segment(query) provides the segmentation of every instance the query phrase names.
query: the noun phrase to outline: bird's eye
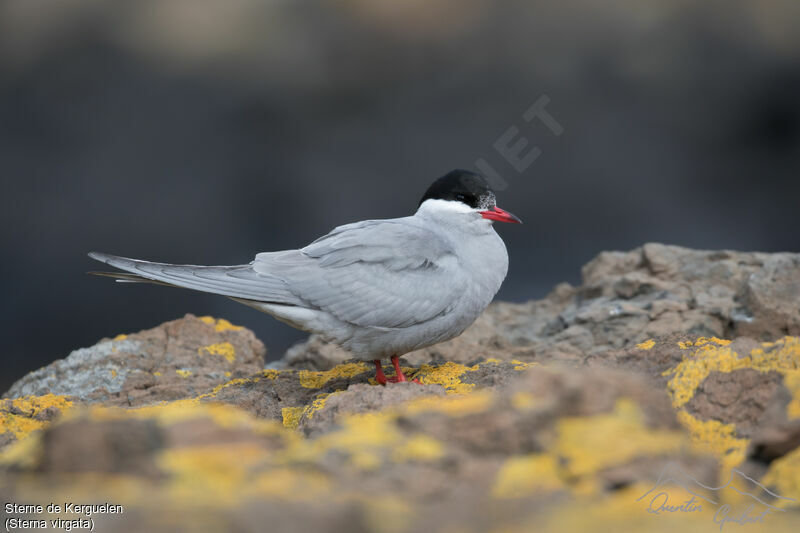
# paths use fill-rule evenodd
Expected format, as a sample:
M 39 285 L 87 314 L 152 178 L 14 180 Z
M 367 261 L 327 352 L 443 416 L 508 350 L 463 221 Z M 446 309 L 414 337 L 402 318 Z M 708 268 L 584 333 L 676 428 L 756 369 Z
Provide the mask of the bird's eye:
M 458 194 L 457 196 L 456 194 L 456 200 L 466 203 L 466 196 L 462 194 Z

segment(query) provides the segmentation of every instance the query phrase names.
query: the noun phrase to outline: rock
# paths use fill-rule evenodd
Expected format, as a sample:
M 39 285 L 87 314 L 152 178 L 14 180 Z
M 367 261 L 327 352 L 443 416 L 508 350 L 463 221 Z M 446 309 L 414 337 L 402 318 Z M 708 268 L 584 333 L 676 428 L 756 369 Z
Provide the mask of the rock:
M 655 339 L 631 348 L 587 356 L 584 363 L 591 367 L 622 368 L 646 378 L 656 387 L 665 389 L 670 395 L 679 419 L 695 439 L 721 458 L 724 468 L 738 467 L 754 474 L 764 472 L 763 466 L 795 449 L 800 442 L 795 438 L 800 418 L 800 337 L 784 337 L 772 342 L 759 343 L 745 336 L 732 341 L 714 337 L 689 340 L 678 334 Z
M 82 418 L 54 425 L 43 433 L 41 443 L 41 460 L 37 466 L 38 471 L 48 474 L 82 473 L 95 472 L 155 477 L 160 474 L 154 459 L 155 452 L 162 449 L 164 437 L 154 421 L 146 419 L 93 420 Z
M 264 347 L 248 332 L 219 319 L 187 317 L 138 334 L 100 342 L 21 379 L 0 403 L 0 497 L 7 502 L 46 503 L 68 496 L 83 503 L 102 501 L 125 506 L 124 516 L 95 515 L 96 526 L 120 531 L 261 530 L 368 531 L 547 531 L 592 530 L 635 531 L 678 527 L 700 531 L 720 528 L 718 517 L 764 516 L 754 530 L 795 531 L 800 515 L 800 342 L 797 335 L 797 256 L 701 251 L 650 244 L 630 252 L 604 252 L 586 266 L 581 287 L 559 285 L 544 301 L 494 305 L 461 338 L 402 357 L 403 373 L 421 382 L 379 386 L 373 381 L 373 366 L 313 337 L 271 368 L 263 369 Z M 665 516 L 660 504 L 683 507 Z
M 25 459 L 8 458 L 0 490 L 6 490 L 24 478 L 29 499 L 61 491 L 78 491 L 84 498 L 121 504 L 132 518 L 123 517 L 113 522 L 115 530 L 166 531 L 176 527 L 174 519 L 157 509 L 182 508 L 188 517 L 178 527 L 185 531 L 211 522 L 226 530 L 243 521 L 250 524 L 307 523 L 299 509 L 315 515 L 318 508 L 331 521 L 317 524 L 318 530 L 381 529 L 382 520 L 393 519 L 397 531 L 416 531 L 448 523 L 451 528 L 482 524 L 497 506 L 507 509 L 502 522 L 511 525 L 532 515 L 530 511 L 575 501 L 583 486 L 593 485 L 604 497 L 614 497 L 620 486 L 655 481 L 664 458 L 673 460 L 709 484 L 715 479 L 716 461 L 689 450 L 687 439 L 671 410 L 667 396 L 640 379 L 609 370 L 591 371 L 534 368 L 519 375 L 507 389 L 443 396 L 443 388 L 430 389 L 410 384 L 392 388 L 356 384 L 316 412 L 333 423 L 317 424 L 307 439 L 273 421 L 263 421 L 231 406 L 196 403 L 190 406 L 173 403 L 130 409 L 103 407 L 83 410 L 31 437 Z M 353 401 L 362 393 L 374 401 L 396 402 L 377 411 Z M 70 482 L 53 474 L 70 473 L 75 481 Z M 126 474 L 125 485 L 119 485 L 119 474 Z M 442 513 L 441 509 L 459 509 L 458 513 Z
M 109 405 L 137 406 L 155 402 L 197 396 L 233 378 L 249 376 L 263 368 L 266 348 L 250 331 L 224 320 L 186 315 L 183 319 L 167 322 L 155 328 L 128 335 L 120 335 L 112 339 L 106 339 L 91 347 L 76 350 L 67 357 L 31 373 L 15 383 L 3 397 L 12 399 L 32 395 L 55 394 L 90 403 L 99 402 Z
M 583 284 L 578 287 L 561 284 L 544 299 L 523 304 L 495 303 L 462 335 L 454 340 L 404 355 L 413 366 L 431 361 L 470 363 L 488 356 L 510 359 L 545 361 L 578 360 L 586 353 L 630 347 L 649 338 L 678 333 L 686 335 L 728 338 L 746 336 L 759 340 L 771 340 L 786 335 L 800 335 L 800 254 L 692 250 L 676 246 L 650 243 L 629 252 L 603 252 L 582 268 Z M 272 364 L 276 368 L 328 369 L 351 356 L 346 352 L 312 335 L 309 340 L 290 349 L 282 361 Z
M 380 411 L 403 403 L 416 398 L 445 395 L 445 389 L 439 385 L 421 386 L 414 383 L 402 383 L 389 387 L 377 387 L 365 384 L 358 384 L 350 386 L 346 390 L 331 394 L 324 398 L 324 404 L 312 411 L 302 412 L 298 425 L 308 437 L 331 431 L 338 426 L 338 422 L 345 416 Z
M 224 403 L 238 407 L 260 417 L 274 419 L 293 429 L 299 427 L 310 433 L 330 425 L 340 413 L 364 413 L 406 401 L 421 395 L 463 394 L 477 388 L 497 386 L 508 382 L 513 377 L 530 366 L 526 363 L 491 360 L 468 366 L 448 362 L 440 365 L 423 365 L 419 368 L 402 366 L 408 378 L 420 380 L 421 384 L 411 383 L 385 388 L 374 388 L 373 365 L 352 360 L 324 371 L 267 369 L 249 378 L 232 380 L 208 393 L 196 397 L 194 401 Z

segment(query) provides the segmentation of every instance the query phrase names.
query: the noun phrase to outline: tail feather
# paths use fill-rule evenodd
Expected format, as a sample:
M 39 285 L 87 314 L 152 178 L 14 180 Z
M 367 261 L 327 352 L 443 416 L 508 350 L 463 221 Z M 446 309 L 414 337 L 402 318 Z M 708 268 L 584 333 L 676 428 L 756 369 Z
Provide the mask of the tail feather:
M 172 284 L 164 282 L 146 278 L 140 275 L 120 272 L 90 271 L 86 274 L 104 277 L 109 277 L 120 283 L 148 283 L 174 287 Z
M 98 252 L 90 252 L 89 257 L 125 271 L 120 273 L 108 272 L 94 272 L 90 274 L 111 277 L 123 282 L 146 282 L 185 288 L 237 298 L 265 302 L 295 305 L 301 302 L 289 290 L 285 282 L 274 276 L 255 272 L 251 265 L 219 266 L 179 265 L 160 263 L 131 259 Z

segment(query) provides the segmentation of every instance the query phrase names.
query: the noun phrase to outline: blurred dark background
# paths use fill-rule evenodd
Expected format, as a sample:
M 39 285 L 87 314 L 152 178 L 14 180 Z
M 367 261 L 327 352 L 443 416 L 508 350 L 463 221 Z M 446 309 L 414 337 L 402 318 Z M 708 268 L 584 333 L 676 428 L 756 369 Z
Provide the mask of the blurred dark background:
M 522 227 L 498 227 L 509 248 L 512 266 L 499 298 L 516 302 L 543 296 L 558 281 L 578 282 L 580 266 L 602 249 L 630 249 L 650 240 L 701 248 L 776 251 L 800 251 L 800 3 L 793 1 L 619 1 L 361 0 L 348 1 L 142 0 L 136 2 L 4 0 L 0 1 L 0 143 L 2 276 L 0 390 L 28 371 L 105 337 L 146 328 L 190 312 L 224 317 L 255 330 L 275 358 L 306 335 L 225 298 L 151 286 L 123 286 L 84 274 L 99 267 L 84 255 L 92 249 L 159 261 L 205 264 L 246 263 L 259 251 L 296 248 L 344 222 L 410 215 L 429 182 L 455 167 L 471 168 L 482 157 L 509 183 L 498 203 L 526 221 Z M 520 174 L 491 145 L 512 125 L 542 154 Z M 550 99 L 547 109 L 565 130 L 556 137 L 540 121 L 524 122 L 521 114 L 543 94 Z

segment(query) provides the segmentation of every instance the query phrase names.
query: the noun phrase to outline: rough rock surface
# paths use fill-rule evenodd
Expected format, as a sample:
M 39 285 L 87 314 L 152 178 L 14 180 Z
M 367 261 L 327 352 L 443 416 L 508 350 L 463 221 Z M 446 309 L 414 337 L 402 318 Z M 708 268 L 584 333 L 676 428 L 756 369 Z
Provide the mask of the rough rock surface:
M 28 374 L 17 382 L 5 393 L 4 398 L 49 394 L 66 395 L 78 400 L 115 405 L 137 406 L 156 401 L 177 399 L 199 395 L 233 378 L 249 376 L 263 368 L 266 348 L 249 330 L 224 320 L 217 320 L 211 317 L 198 317 L 188 314 L 182 319 L 168 322 L 151 329 L 132 334 L 121 334 L 112 339 L 104 339 L 92 347 L 75 350 L 67 357 Z
M 221 319 L 187 317 L 138 334 L 102 342 L 22 378 L 0 401 L 0 499 L 21 504 L 65 501 L 124 505 L 124 515 L 92 514 L 97 530 L 146 531 L 272 531 L 457 531 L 688 530 L 796 531 L 800 522 L 800 316 L 797 255 L 691 251 L 657 244 L 626 253 L 604 253 L 585 267 L 582 287 L 560 286 L 544 301 L 496 305 L 461 338 L 405 357 L 403 371 L 421 382 L 383 386 L 374 383 L 372 364 L 351 360 L 317 339 L 294 349 L 279 368 L 263 369 L 263 346 L 248 332 Z M 88 518 L 62 515 L 43 518 Z
M 499 358 L 547 361 L 579 359 L 585 354 L 630 346 L 649 338 L 674 333 L 725 338 L 746 336 L 759 340 L 770 340 L 786 335 L 800 335 L 800 254 L 783 253 L 773 254 L 727 251 L 703 251 L 652 243 L 628 252 L 603 252 L 582 268 L 582 286 L 559 285 L 544 299 L 521 304 L 495 303 L 461 337 L 404 356 L 412 364 L 449 361 L 468 363 L 490 353 Z M 282 361 L 271 365 L 276 368 L 292 367 L 323 370 L 351 357 L 345 352 L 313 335 L 309 340 L 290 349 Z

